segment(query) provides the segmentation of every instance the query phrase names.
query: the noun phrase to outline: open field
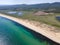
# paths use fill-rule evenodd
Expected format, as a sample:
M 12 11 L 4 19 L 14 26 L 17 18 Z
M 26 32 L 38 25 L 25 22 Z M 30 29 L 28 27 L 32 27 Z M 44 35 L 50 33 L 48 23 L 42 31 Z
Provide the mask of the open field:
M 32 20 L 45 23 L 53 26 L 60 27 L 60 23 L 56 18 L 56 16 L 60 16 L 60 13 L 56 13 L 47 15 L 39 16 L 33 15 L 33 12 L 29 11 L 31 12 L 26 11 L 22 11 L 25 13 L 21 16 L 13 15 L 9 15 L 12 16 L 19 18 L 25 19 Z
M 60 23 L 56 18 L 56 16 L 60 16 L 60 14 L 47 15 L 43 16 L 37 16 L 30 14 L 26 14 L 28 15 L 24 15 L 18 18 L 20 18 L 27 19 L 36 21 L 45 23 L 51 25 L 58 27 L 60 27 Z

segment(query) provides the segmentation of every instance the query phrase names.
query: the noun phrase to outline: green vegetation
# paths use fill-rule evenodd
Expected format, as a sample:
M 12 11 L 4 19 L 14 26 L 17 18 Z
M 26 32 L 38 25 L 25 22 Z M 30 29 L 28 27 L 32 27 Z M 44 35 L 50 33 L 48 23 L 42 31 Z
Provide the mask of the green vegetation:
M 28 4 L 23 4 L 11 5 L 3 5 L 1 6 L 0 4 L 0 10 L 11 10 L 18 11 L 16 10 L 21 11 L 23 11 L 21 10 L 26 11 L 37 11 L 42 10 L 46 12 L 51 12 L 60 13 L 60 2 L 56 2 L 52 3 L 46 3 L 36 4 L 26 5 Z
M 45 23 L 53 26 L 60 27 L 60 23 L 56 18 L 56 16 L 60 16 L 60 13 L 56 13 L 47 15 L 38 16 L 34 15 L 34 13 L 30 11 L 22 11 L 25 13 L 21 16 L 13 15 L 9 15 L 17 18 L 19 18 L 26 19 L 36 21 Z M 6 14 L 6 13 L 5 12 L 5 14 Z
M 57 19 L 56 21 L 56 16 L 60 16 L 60 14 L 55 14 L 51 15 L 53 14 L 42 16 L 36 16 L 32 14 L 26 14 L 20 17 L 17 18 L 20 18 L 27 19 L 36 21 L 45 23 L 51 25 L 58 27 L 60 27 L 60 23 Z

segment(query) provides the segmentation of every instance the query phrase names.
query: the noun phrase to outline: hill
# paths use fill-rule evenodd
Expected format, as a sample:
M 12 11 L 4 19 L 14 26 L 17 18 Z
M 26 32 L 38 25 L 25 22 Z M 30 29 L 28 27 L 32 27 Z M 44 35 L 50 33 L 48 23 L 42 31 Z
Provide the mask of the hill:
M 52 12 L 57 11 L 55 12 L 60 12 L 60 2 L 55 2 L 53 3 L 48 3 L 36 4 L 28 5 L 24 4 L 12 5 L 4 5 L 0 6 L 0 10 L 43 10 L 48 12 L 48 11 Z

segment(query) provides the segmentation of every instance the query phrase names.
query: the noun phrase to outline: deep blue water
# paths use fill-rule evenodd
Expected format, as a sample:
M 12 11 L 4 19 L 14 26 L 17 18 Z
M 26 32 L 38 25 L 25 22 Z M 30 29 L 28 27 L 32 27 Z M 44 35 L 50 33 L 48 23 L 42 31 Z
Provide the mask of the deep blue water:
M 56 18 L 59 22 L 60 20 L 60 16 L 56 16 Z

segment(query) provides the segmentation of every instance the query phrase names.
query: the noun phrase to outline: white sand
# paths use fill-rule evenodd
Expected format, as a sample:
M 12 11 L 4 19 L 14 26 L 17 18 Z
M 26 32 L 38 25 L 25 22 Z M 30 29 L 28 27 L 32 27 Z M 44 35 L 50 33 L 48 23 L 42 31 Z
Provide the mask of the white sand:
M 50 31 L 47 29 L 44 30 L 43 28 L 39 27 L 36 26 L 31 24 L 32 23 L 28 23 L 24 20 L 13 17 L 5 15 L 6 14 L 0 14 L 0 16 L 5 17 L 12 20 L 17 22 L 33 30 L 41 34 L 54 41 L 60 44 L 60 31 L 59 33 L 55 33 L 51 31 Z

